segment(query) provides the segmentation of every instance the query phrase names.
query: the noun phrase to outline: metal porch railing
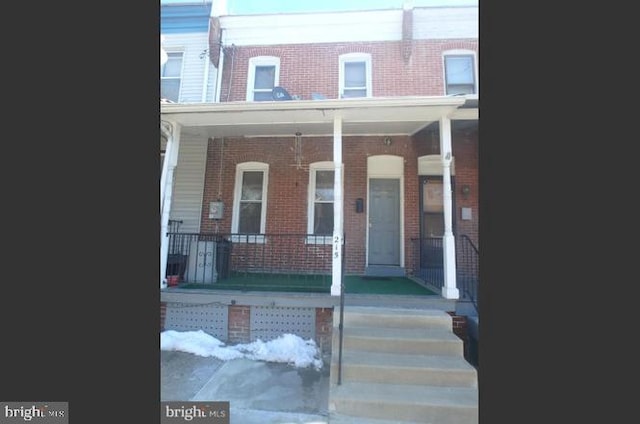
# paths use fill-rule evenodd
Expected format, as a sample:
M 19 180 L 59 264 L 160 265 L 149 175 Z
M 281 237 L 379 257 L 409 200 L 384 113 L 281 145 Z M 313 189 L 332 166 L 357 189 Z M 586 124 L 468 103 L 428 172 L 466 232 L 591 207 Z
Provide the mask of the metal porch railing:
M 442 289 L 444 285 L 443 252 L 443 242 L 441 237 L 426 237 L 422 238 L 415 238 L 411 239 L 413 244 L 415 275 L 420 279 L 438 289 Z
M 297 285 L 306 286 L 313 285 L 330 287 L 331 280 L 332 252 L 331 237 L 309 234 L 279 234 L 199 233 L 189 233 L 169 232 L 169 251 L 167 261 L 167 276 L 178 275 L 180 282 L 190 284 L 210 284 L 223 282 L 231 278 L 243 277 L 245 281 L 259 280 L 266 285 L 271 277 L 278 286 Z
M 479 251 L 470 238 L 466 235 L 461 235 L 457 237 L 457 246 L 456 250 L 457 258 L 457 273 L 456 277 L 458 286 L 460 290 L 462 299 L 471 301 L 475 309 L 479 314 L 479 303 L 478 299 L 479 289 Z

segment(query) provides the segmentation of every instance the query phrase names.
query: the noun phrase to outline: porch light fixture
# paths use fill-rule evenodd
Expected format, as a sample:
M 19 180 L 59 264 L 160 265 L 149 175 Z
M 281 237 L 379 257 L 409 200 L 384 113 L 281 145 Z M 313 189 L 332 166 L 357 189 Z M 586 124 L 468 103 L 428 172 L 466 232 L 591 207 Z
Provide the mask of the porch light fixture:
M 392 143 L 392 139 L 388 136 L 384 138 L 383 143 L 386 146 L 390 146 Z
M 468 198 L 468 197 L 470 193 L 470 186 L 468 185 L 463 185 L 461 188 L 461 193 L 465 199 Z

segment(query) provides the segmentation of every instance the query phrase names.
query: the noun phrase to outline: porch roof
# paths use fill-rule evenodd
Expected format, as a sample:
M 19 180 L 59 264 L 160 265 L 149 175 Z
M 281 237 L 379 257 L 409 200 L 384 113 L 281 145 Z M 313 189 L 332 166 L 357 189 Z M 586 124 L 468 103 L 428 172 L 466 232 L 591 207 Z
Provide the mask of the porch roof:
M 160 108 L 162 119 L 180 124 L 185 134 L 215 138 L 220 137 L 229 137 L 290 136 L 300 131 L 304 136 L 325 136 L 333 134 L 334 117 L 342 117 L 342 132 L 343 136 L 364 135 L 412 135 L 444 116 L 454 119 L 478 119 L 477 106 L 477 97 L 469 99 L 465 96 L 404 96 L 398 97 L 308 100 L 245 102 L 231 102 L 196 104 L 164 103 Z M 471 110 L 462 108 L 476 101 Z

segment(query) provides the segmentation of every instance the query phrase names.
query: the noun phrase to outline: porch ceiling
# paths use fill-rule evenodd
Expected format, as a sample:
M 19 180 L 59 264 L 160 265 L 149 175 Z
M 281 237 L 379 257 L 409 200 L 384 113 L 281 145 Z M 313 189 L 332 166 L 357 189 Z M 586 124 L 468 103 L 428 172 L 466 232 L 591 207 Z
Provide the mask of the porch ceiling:
M 278 101 L 266 102 L 236 102 L 205 104 L 161 104 L 161 118 L 182 125 L 182 131 L 187 134 L 215 138 L 219 137 L 290 136 L 299 131 L 305 136 L 320 135 L 332 135 L 334 118 L 342 116 L 342 132 L 344 136 L 381 134 L 385 135 L 410 135 L 445 116 L 451 116 L 461 106 L 465 104 L 465 97 L 404 97 L 400 98 L 381 98 Z

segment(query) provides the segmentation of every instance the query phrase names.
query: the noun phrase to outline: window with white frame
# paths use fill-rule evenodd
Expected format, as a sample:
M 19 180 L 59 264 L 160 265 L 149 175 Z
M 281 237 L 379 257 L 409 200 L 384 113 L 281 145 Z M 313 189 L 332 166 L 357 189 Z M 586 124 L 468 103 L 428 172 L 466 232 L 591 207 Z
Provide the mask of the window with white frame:
M 177 103 L 179 99 L 181 79 L 183 59 L 183 52 L 168 52 L 167 54 L 168 58 L 164 65 L 162 65 L 161 72 L 161 97 Z
M 339 61 L 340 66 L 339 71 L 339 94 L 340 98 L 366 97 L 371 97 L 371 55 L 364 53 L 348 53 L 340 56 Z
M 259 162 L 245 162 L 237 165 L 235 187 L 234 202 L 232 220 L 232 232 L 242 234 L 261 234 L 265 233 L 266 213 L 267 187 L 268 177 L 268 164 Z
M 444 53 L 445 94 L 449 95 L 464 94 L 477 94 L 475 56 L 474 52 L 456 51 L 452 51 Z
M 279 85 L 279 78 L 280 60 L 278 57 L 266 56 L 252 57 L 249 61 L 247 92 L 246 101 L 268 101 L 273 100 L 272 93 L 274 87 Z
M 323 238 L 316 240 L 320 242 L 331 242 L 330 237 L 333 233 L 334 223 L 334 162 L 317 162 L 310 164 L 308 204 L 308 234 L 320 236 L 330 236 L 325 239 Z

